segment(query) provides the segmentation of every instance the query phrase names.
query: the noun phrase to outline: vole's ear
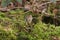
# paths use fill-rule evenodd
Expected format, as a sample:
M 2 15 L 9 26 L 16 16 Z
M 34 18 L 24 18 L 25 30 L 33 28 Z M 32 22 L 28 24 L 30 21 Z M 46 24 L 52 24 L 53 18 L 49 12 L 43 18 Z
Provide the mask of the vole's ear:
M 58 10 L 59 9 L 53 9 L 53 13 L 56 14 L 57 14 Z

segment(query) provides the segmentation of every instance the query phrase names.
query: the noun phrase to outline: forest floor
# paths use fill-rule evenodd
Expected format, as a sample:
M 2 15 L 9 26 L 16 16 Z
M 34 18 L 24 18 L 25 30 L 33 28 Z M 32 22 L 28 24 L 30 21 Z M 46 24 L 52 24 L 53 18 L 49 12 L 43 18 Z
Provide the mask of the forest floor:
M 41 21 L 39 21 L 38 16 L 29 12 L 29 13 L 25 13 L 23 10 L 15 9 L 17 10 L 12 10 L 8 12 L 0 12 L 0 40 L 60 40 L 60 26 L 56 26 L 55 28 L 55 25 L 50 24 L 46 24 Z M 36 17 L 36 24 L 34 24 L 32 23 L 30 28 L 29 25 L 26 25 L 25 16 L 29 14 L 30 13 L 32 16 Z

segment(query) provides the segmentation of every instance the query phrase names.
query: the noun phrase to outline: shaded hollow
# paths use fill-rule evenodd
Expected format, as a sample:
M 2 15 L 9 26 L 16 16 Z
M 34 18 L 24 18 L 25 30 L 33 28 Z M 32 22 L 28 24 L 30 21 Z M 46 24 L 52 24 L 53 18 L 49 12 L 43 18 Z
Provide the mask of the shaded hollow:
M 60 26 L 60 21 L 59 20 L 54 18 L 50 16 L 43 16 L 42 18 L 42 22 L 48 24 L 48 23 L 52 24 L 56 26 Z

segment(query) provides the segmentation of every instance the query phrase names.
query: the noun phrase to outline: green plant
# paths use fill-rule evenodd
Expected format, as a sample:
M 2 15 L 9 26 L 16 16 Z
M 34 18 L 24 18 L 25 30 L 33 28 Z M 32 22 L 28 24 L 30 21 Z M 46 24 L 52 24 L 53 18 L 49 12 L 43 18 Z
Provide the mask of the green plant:
M 7 7 L 10 3 L 10 2 L 14 2 L 17 1 L 17 2 L 22 4 L 22 0 L 2 0 L 1 3 L 2 8 L 3 7 Z

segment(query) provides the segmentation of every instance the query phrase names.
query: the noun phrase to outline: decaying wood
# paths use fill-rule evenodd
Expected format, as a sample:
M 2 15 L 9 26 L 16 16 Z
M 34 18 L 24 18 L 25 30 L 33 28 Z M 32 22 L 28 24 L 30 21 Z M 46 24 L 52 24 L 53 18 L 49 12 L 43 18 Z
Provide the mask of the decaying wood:
M 0 8 L 0 11 L 6 12 L 11 10 L 10 9 L 4 8 Z

